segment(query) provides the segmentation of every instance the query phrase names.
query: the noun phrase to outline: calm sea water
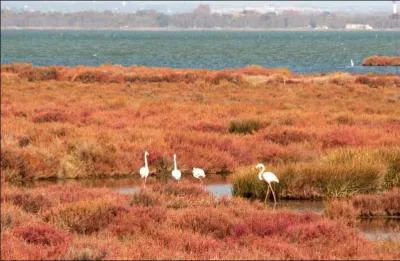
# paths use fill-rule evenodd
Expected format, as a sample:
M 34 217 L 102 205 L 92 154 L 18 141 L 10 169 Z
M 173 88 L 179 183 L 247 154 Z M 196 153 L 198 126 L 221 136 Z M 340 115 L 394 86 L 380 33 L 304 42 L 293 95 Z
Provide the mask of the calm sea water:
M 156 32 L 146 31 L 135 32 L 129 31 L 58 31 L 1 30 L 1 64 L 5 64 L 18 62 L 31 63 L 35 65 L 100 65 L 105 63 L 127 65 L 162 66 L 180 68 L 205 68 L 214 69 L 242 67 L 253 64 L 262 65 L 268 67 L 286 67 L 294 71 L 303 73 L 314 72 L 344 71 L 355 72 L 383 72 L 400 73 L 400 67 L 361 67 L 362 58 L 373 55 L 400 56 L 400 32 L 241 32 L 213 31 Z M 355 67 L 350 67 L 350 59 L 354 59 Z

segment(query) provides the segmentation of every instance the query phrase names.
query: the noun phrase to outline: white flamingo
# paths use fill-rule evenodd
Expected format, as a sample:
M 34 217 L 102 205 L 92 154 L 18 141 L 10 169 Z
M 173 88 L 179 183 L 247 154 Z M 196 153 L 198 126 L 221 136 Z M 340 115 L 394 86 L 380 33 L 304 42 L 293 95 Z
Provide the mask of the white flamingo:
M 149 169 L 148 167 L 147 156 L 150 154 L 146 151 L 145 150 L 144 156 L 145 166 L 140 168 L 140 171 L 139 171 L 141 178 L 144 178 L 144 188 L 146 185 L 147 178 L 149 174 Z
M 275 174 L 271 172 L 264 172 L 265 170 L 264 164 L 260 163 L 256 165 L 256 169 L 260 169 L 259 175 L 258 176 L 260 180 L 263 180 L 268 183 L 268 190 L 266 194 L 265 201 L 266 202 L 269 192 L 270 188 L 271 189 L 274 199 L 275 205 L 276 203 L 276 198 L 275 194 L 271 185 L 272 182 L 276 182 L 279 183 L 279 181 Z
M 172 176 L 177 180 L 179 181 L 181 177 L 181 172 L 178 168 L 177 170 L 176 155 L 176 154 L 173 155 L 174 161 L 174 168 L 172 172 Z
M 201 183 L 203 182 L 201 178 L 205 178 L 205 173 L 203 169 L 199 168 L 193 168 L 193 171 L 192 171 L 194 178 L 199 179 Z

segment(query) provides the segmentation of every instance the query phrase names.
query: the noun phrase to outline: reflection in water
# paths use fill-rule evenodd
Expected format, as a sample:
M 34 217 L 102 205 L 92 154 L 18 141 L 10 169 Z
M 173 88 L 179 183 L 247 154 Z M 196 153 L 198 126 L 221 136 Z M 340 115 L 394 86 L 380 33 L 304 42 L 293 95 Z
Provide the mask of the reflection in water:
M 279 200 L 276 207 L 279 208 L 286 209 L 297 212 L 315 212 L 319 214 L 322 214 L 324 209 L 324 202 L 322 201 L 308 200 Z
M 124 178 L 116 179 L 110 178 L 108 179 L 89 179 L 75 180 L 73 179 L 67 180 L 40 181 L 29 184 L 25 184 L 29 187 L 41 187 L 56 184 L 60 184 L 64 185 L 69 184 L 78 184 L 85 187 L 105 187 L 110 188 L 119 193 L 124 194 L 133 194 L 139 192 L 143 181 L 138 178 Z M 379 218 L 370 218 L 368 219 L 362 219 L 357 222 L 357 227 L 362 234 L 369 240 L 400 240 L 400 218 L 393 218 L 389 219 Z M 322 214 L 324 210 L 324 201 L 300 200 L 278 200 L 276 208 L 285 209 L 296 212 L 315 212 L 319 214 Z M 223 177 L 213 177 L 204 181 L 207 191 L 217 197 L 225 196 L 228 197 L 233 197 L 233 186 L 227 182 Z M 158 180 L 152 179 L 148 179 L 148 185 L 159 182 Z
M 357 227 L 364 235 L 367 239 L 372 240 L 400 240 L 400 218 L 365 218 L 367 219 L 362 219 L 357 223 Z
M 206 187 L 207 191 L 217 197 L 220 197 L 225 196 L 230 198 L 233 194 L 233 186 L 230 184 L 213 184 L 211 185 L 206 185 Z
M 210 193 L 216 197 L 220 197 L 224 196 L 228 197 L 232 197 L 232 185 L 228 184 L 211 184 L 205 186 L 208 192 Z M 140 191 L 140 186 L 129 186 L 125 187 L 120 187 L 113 190 L 115 191 L 122 194 L 132 194 L 136 193 Z
M 138 187 L 123 187 L 121 188 L 115 189 L 114 191 L 122 194 L 127 195 L 136 193 L 140 191 L 140 188 Z

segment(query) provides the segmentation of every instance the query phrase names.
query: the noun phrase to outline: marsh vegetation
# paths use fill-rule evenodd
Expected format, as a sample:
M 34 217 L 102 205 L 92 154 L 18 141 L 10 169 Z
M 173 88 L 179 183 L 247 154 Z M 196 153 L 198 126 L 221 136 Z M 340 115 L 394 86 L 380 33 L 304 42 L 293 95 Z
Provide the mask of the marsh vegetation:
M 344 73 L 297 75 L 285 69 L 270 69 L 255 66 L 217 71 L 205 70 L 136 67 L 105 65 L 98 67 L 34 67 L 25 63 L 1 66 L 1 126 L 2 236 L 1 259 L 74 259 L 195 258 L 252 259 L 305 258 L 310 259 L 345 258 L 388 259 L 400 256 L 398 241 L 373 242 L 365 239 L 352 225 L 361 217 L 399 215 L 400 157 L 400 77 L 396 75 L 355 75 Z M 87 188 L 77 185 L 52 185 L 32 188 L 14 186 L 37 180 L 87 179 L 92 180 L 114 177 L 140 178 L 138 171 L 143 165 L 143 153 L 148 149 L 149 187 L 133 195 L 124 195 L 105 188 Z M 326 214 L 294 213 L 284 209 L 274 209 L 258 200 L 265 197 L 266 185 L 258 179 L 255 165 L 258 161 L 264 163 L 267 170 L 275 173 L 281 182 L 273 185 L 279 199 L 323 199 L 328 203 Z M 213 197 L 199 184 L 195 184 L 187 178 L 194 166 L 204 168 L 208 179 L 218 175 L 227 176 L 233 187 L 234 198 Z M 174 152 L 178 157 L 183 182 L 177 184 L 170 181 Z

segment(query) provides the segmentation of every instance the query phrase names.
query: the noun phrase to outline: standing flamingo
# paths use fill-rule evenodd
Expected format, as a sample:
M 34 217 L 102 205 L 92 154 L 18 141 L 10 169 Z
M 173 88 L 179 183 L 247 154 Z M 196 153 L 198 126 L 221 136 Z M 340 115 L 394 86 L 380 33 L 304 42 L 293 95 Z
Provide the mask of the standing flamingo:
M 199 179 L 202 184 L 202 179 L 200 178 L 205 178 L 205 173 L 203 169 L 199 168 L 193 168 L 193 171 L 192 171 L 194 178 Z
M 139 171 L 141 178 L 144 178 L 144 187 L 146 187 L 146 184 L 147 178 L 149 174 L 149 169 L 148 167 L 147 156 L 150 154 L 146 151 L 145 150 L 144 156 L 145 166 L 140 168 L 140 171 Z
M 260 180 L 263 180 L 268 183 L 268 190 L 265 197 L 265 202 L 266 202 L 270 189 L 271 189 L 274 199 L 275 205 L 276 203 L 276 198 L 275 194 L 271 185 L 272 182 L 276 182 L 279 183 L 279 181 L 275 174 L 271 172 L 264 172 L 265 170 L 264 164 L 260 163 L 256 165 L 256 169 L 260 169 L 259 175 L 258 176 Z
M 177 170 L 176 155 L 176 154 L 173 155 L 174 161 L 174 168 L 172 172 L 172 176 L 179 182 L 179 181 L 181 177 L 181 172 L 178 168 Z

